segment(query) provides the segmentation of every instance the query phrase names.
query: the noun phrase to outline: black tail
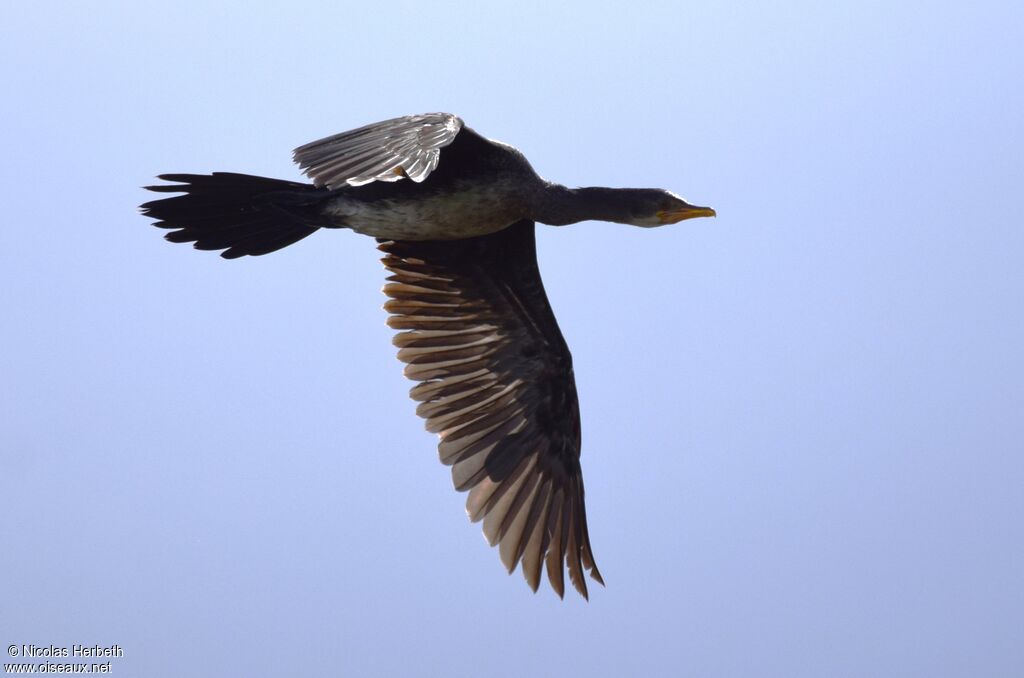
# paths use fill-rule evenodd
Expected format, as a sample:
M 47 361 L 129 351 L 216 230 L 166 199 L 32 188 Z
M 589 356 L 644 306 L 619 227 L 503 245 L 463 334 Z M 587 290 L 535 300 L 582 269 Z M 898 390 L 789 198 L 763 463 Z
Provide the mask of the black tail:
M 320 205 L 330 191 L 305 184 L 234 173 L 216 172 L 210 175 L 178 174 L 159 175 L 159 179 L 177 183 L 173 185 L 147 186 L 147 190 L 184 194 L 145 203 L 141 207 L 143 214 L 157 219 L 155 226 L 175 230 L 164 237 L 171 242 L 194 242 L 196 250 L 225 250 L 220 256 L 231 259 L 247 255 L 257 256 L 275 251 L 300 240 L 316 231 Z

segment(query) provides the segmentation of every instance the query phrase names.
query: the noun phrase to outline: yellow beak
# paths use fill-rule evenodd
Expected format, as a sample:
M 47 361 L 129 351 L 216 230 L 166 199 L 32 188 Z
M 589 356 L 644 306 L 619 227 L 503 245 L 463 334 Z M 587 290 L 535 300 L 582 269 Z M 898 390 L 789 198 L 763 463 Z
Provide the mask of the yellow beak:
M 700 217 L 716 217 L 716 211 L 709 207 L 686 205 L 684 208 L 673 210 L 658 211 L 657 216 L 661 224 L 671 224 L 688 219 Z

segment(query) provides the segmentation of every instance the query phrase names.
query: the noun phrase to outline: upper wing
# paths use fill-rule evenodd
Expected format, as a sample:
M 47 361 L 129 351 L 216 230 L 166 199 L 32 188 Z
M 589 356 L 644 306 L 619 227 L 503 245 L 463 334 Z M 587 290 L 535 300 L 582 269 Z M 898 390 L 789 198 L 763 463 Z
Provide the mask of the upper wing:
M 293 159 L 314 182 L 316 186 L 334 189 L 347 185 L 357 186 L 374 181 L 394 182 L 406 176 L 420 183 L 437 167 L 440 149 L 451 143 L 462 128 L 461 118 L 443 112 L 397 118 L 369 125 L 312 142 L 295 149 Z
M 456 490 L 470 490 L 466 509 L 472 521 L 484 520 L 483 532 L 492 545 L 499 544 L 500 557 L 511 573 L 520 560 L 529 585 L 536 591 L 545 561 L 550 583 L 561 597 L 564 593 L 563 560 L 576 589 L 587 598 L 583 569 L 603 585 L 591 551 L 587 526 L 580 463 L 580 421 L 571 357 L 545 296 L 536 261 L 533 221 L 521 221 L 498 233 L 471 239 L 439 242 L 383 241 L 384 266 L 393 273 L 383 291 L 388 295 L 389 326 L 402 331 L 393 338 L 410 379 L 421 382 L 410 391 L 429 430 L 440 434 L 440 460 L 451 467 Z

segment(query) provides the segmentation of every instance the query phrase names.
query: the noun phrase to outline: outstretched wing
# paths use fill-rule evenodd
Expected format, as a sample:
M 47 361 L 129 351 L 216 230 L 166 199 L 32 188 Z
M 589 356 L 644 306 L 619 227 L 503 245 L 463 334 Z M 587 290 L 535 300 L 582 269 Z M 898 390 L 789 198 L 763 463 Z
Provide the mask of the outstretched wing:
M 432 113 L 397 118 L 369 125 L 312 142 L 295 149 L 293 157 L 305 174 L 311 178 L 316 186 L 334 189 L 347 185 L 356 186 L 376 181 L 394 182 L 405 177 L 421 183 L 437 166 L 441 149 L 451 143 L 462 128 L 462 119 L 449 113 Z
M 498 544 L 501 559 L 511 573 L 521 561 L 525 579 L 536 592 L 545 563 L 550 583 L 560 597 L 564 594 L 564 561 L 574 587 L 587 598 L 584 567 L 596 581 L 603 583 L 592 554 L 587 527 L 580 462 L 580 421 L 571 357 L 544 292 L 536 260 L 533 221 L 521 221 L 498 233 L 466 240 L 381 242 L 385 266 L 392 274 L 384 290 L 388 296 L 389 326 L 402 331 L 393 338 L 410 379 L 421 382 L 410 391 L 429 430 L 438 433 L 440 461 L 451 466 L 455 489 L 469 492 L 466 509 L 472 522 L 483 520 L 483 532 L 492 546 Z

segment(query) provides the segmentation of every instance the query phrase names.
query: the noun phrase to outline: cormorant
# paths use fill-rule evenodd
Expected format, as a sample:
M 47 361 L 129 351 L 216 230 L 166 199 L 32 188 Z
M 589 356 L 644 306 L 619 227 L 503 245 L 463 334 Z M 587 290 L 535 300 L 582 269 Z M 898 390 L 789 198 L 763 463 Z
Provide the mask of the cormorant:
M 347 228 L 377 238 L 389 276 L 385 288 L 389 326 L 400 331 L 394 338 L 407 377 L 419 383 L 410 391 L 428 430 L 440 434 L 439 459 L 451 467 L 456 490 L 469 492 L 466 509 L 472 522 L 483 520 L 483 532 L 511 574 L 519 562 L 529 586 L 536 592 L 544 566 L 557 595 L 564 596 L 564 562 L 574 587 L 587 598 L 584 570 L 604 584 L 593 557 L 587 528 L 580 462 L 580 421 L 571 356 L 546 297 L 535 257 L 534 222 L 560 226 L 593 219 L 650 227 L 716 214 L 711 208 L 690 205 L 671 192 L 655 189 L 569 188 L 540 178 L 516 148 L 478 135 L 453 114 L 435 113 L 392 119 L 312 142 L 296 149 L 293 157 L 313 183 L 299 183 L 233 173 L 159 175 L 167 184 L 146 187 L 151 191 L 183 194 L 146 203 L 140 207 L 161 228 L 172 229 L 165 239 L 205 250 L 221 250 L 224 258 L 266 254 L 305 238 L 321 228 Z

